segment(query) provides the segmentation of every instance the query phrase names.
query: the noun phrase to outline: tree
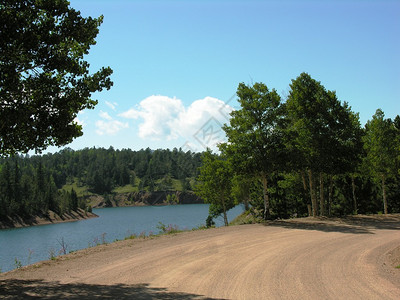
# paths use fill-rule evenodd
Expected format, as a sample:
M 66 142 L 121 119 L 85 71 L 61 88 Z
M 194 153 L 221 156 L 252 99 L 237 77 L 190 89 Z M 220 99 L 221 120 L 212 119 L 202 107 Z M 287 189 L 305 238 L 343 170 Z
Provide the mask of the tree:
M 227 211 L 233 207 L 234 207 L 234 202 L 231 195 L 231 176 L 232 172 L 228 161 L 219 157 L 207 150 L 207 151 L 203 153 L 202 160 L 203 164 L 199 169 L 200 173 L 197 179 L 198 183 L 195 188 L 195 192 L 198 196 L 203 198 L 206 203 L 210 203 L 210 216 L 215 217 L 223 213 L 225 227 L 228 226 Z
M 293 169 L 301 171 L 307 170 L 313 217 L 317 215 L 318 208 L 317 201 L 317 195 L 314 182 L 314 174 L 319 172 L 320 192 L 320 214 L 325 215 L 324 182 L 324 174 L 342 174 L 353 170 L 360 153 L 360 146 L 361 132 L 357 114 L 353 114 L 347 103 L 342 104 L 337 98 L 335 92 L 326 90 L 322 84 L 314 79 L 307 73 L 303 73 L 290 83 L 290 90 L 286 105 L 289 122 L 286 138 Z
M 364 148 L 366 152 L 366 162 L 375 178 L 381 179 L 382 196 L 384 208 L 384 213 L 388 214 L 388 208 L 386 188 L 386 180 L 388 176 L 395 175 L 399 150 L 399 133 L 395 123 L 390 119 L 384 119 L 384 114 L 382 110 L 378 109 L 370 121 L 368 121 L 365 127 L 365 134 L 363 139 L 364 143 Z
M 243 203 L 244 207 L 247 212 L 250 208 L 251 194 L 251 190 L 254 185 L 254 178 L 250 177 L 246 175 L 237 175 L 232 178 L 232 195 L 235 200 L 236 204 Z
M 78 208 L 78 197 L 76 191 L 72 188 L 70 195 L 69 208 L 69 210 L 76 211 Z
M 282 168 L 285 154 L 283 141 L 284 111 L 284 106 L 281 105 L 281 99 L 275 89 L 269 90 L 265 84 L 261 83 L 256 83 L 252 86 L 248 86 L 240 82 L 237 91 L 238 100 L 242 109 L 231 112 L 230 124 L 223 127 L 229 141 L 221 145 L 220 150 L 229 157 L 234 167 L 234 171 L 238 174 L 242 174 L 252 177 L 256 176 L 260 178 L 263 186 L 264 204 L 264 219 L 270 218 L 270 205 L 268 193 L 268 177 L 273 172 Z
M 6 217 L 6 216 L 11 214 L 9 206 L 10 206 L 11 200 L 13 197 L 13 189 L 11 177 L 11 168 L 8 162 L 7 162 L 2 166 L 0 174 L 0 219 Z
M 0 4 L 0 156 L 6 156 L 21 152 L 25 153 L 32 149 L 40 152 L 50 145 L 61 146 L 71 142 L 75 138 L 82 135 L 82 128 L 75 119 L 78 112 L 86 108 L 91 110 L 98 102 L 91 99 L 91 93 L 105 89 L 109 89 L 112 85 L 110 78 L 112 71 L 109 67 L 100 70 L 93 74 L 89 74 L 89 63 L 82 58 L 88 54 L 90 47 L 96 43 L 95 39 L 99 31 L 98 28 L 103 20 L 102 15 L 98 18 L 83 18 L 79 12 L 70 7 L 68 0 L 26 0 L 22 1 L 10 0 L 3 0 Z

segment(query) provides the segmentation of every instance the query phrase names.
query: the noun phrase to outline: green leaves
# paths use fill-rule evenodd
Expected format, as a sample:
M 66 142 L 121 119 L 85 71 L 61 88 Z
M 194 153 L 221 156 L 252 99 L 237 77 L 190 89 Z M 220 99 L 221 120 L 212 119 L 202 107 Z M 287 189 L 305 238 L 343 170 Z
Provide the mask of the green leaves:
M 89 63 L 82 58 L 95 43 L 95 39 L 99 31 L 98 28 L 103 20 L 102 16 L 96 19 L 82 17 L 79 12 L 69 7 L 69 2 L 62 0 L 58 1 L 34 0 L 17 1 L 5 0 L 0 5 L 0 118 L 2 122 L 0 126 L 0 155 L 10 155 L 35 149 L 38 153 L 50 145 L 62 146 L 68 143 L 82 134 L 82 128 L 74 120 L 78 112 L 86 108 L 91 110 L 98 102 L 90 98 L 92 93 L 112 87 L 112 82 L 110 78 L 112 71 L 109 67 L 103 68 L 91 75 L 89 73 Z
M 364 149 L 366 152 L 366 160 L 371 172 L 380 176 L 380 174 L 392 175 L 396 173 L 396 169 L 399 152 L 399 135 L 400 137 L 399 131 L 396 127 L 394 122 L 390 119 L 385 119 L 383 111 L 378 109 L 370 121 L 367 122 L 366 127 L 365 134 L 363 138 L 364 145 Z
M 316 171 L 320 171 L 331 174 L 335 174 L 350 171 L 356 164 L 357 157 L 360 155 L 361 147 L 361 132 L 358 115 L 353 113 L 347 103 L 342 103 L 338 100 L 335 92 L 327 90 L 321 83 L 313 79 L 307 73 L 303 73 L 291 82 L 289 96 L 286 103 L 289 121 L 289 125 L 287 129 L 287 147 L 292 152 L 291 155 L 298 158 L 294 162 L 293 168 L 310 168 Z
M 236 174 L 245 174 L 251 176 L 260 176 L 263 182 L 264 196 L 264 218 L 269 218 L 269 204 L 267 186 L 267 177 L 273 172 L 284 169 L 286 152 L 284 148 L 283 130 L 285 123 L 285 108 L 281 103 L 281 99 L 275 89 L 269 90 L 265 84 L 261 83 L 256 83 L 252 86 L 248 86 L 240 82 L 237 92 L 241 109 L 231 113 L 230 125 L 225 125 L 223 128 L 228 138 L 228 142 L 220 145 L 220 149 L 228 158 Z
M 283 145 L 281 137 L 282 135 L 281 127 L 283 120 L 284 109 L 281 103 L 280 97 L 274 89 L 270 91 L 267 86 L 261 83 L 256 83 L 252 86 L 247 86 L 241 82 L 238 87 L 237 93 L 241 107 L 241 109 L 231 113 L 230 125 L 226 125 L 223 127 L 229 141 L 225 144 L 221 145 L 220 150 L 226 153 L 234 166 L 237 173 L 255 174 L 263 171 L 268 173 L 279 168 L 282 147 Z
M 195 188 L 195 193 L 203 199 L 206 203 L 210 203 L 210 216 L 215 217 L 222 213 L 224 214 L 224 220 L 226 227 L 228 224 L 226 212 L 235 205 L 231 193 L 232 184 L 231 180 L 233 175 L 232 172 L 231 167 L 228 161 L 213 154 L 209 151 L 204 152 L 202 158 L 202 165 L 199 169 L 199 175 L 197 179 L 198 183 Z

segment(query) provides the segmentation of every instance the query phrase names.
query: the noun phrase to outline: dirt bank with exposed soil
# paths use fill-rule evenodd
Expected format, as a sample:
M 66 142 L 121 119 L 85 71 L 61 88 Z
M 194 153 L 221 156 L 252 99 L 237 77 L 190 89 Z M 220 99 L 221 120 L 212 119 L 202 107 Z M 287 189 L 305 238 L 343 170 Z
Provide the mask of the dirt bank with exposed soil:
M 190 191 L 185 192 L 181 191 L 156 191 L 152 192 L 142 191 L 137 192 L 123 193 L 112 194 L 106 196 L 100 195 L 90 195 L 84 197 L 85 201 L 90 204 L 93 208 L 114 207 L 139 206 L 166 205 L 173 204 L 203 204 L 204 202 L 202 199 Z M 167 200 L 168 195 L 173 196 L 173 200 L 170 204 Z
M 36 216 L 28 219 L 23 219 L 19 217 L 14 217 L 4 221 L 0 221 L 0 229 L 15 228 L 32 226 L 39 225 L 51 224 L 65 222 L 69 222 L 81 220 L 98 217 L 96 214 L 82 210 L 81 208 L 76 211 L 71 211 L 70 213 L 66 213 L 61 216 L 50 210 L 47 215 Z

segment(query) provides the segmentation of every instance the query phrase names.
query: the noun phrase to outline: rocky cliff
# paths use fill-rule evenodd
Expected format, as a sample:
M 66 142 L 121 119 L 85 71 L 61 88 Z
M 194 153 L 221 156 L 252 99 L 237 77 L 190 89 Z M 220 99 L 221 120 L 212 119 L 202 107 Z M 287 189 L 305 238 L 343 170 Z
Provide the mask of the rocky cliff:
M 113 194 L 104 196 L 100 195 L 91 195 L 85 197 L 90 204 L 93 208 L 111 207 L 132 206 L 166 205 L 181 204 L 203 204 L 204 202 L 201 198 L 197 196 L 192 192 L 170 191 L 157 191 L 153 192 L 142 191 L 138 192 L 116 194 Z

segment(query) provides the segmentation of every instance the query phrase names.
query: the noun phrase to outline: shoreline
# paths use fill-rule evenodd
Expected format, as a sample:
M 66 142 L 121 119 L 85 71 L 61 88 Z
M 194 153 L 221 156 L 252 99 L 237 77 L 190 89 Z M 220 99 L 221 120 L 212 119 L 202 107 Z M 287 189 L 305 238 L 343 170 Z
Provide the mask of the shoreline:
M 9 221 L 0 221 L 0 230 L 7 229 L 19 228 L 44 225 L 61 223 L 70 222 L 89 219 L 98 217 L 99 216 L 91 212 L 87 212 L 81 209 L 76 210 L 78 211 L 72 211 L 68 213 L 65 213 L 61 216 L 50 210 L 47 215 L 35 216 L 28 219 L 23 219 L 19 216 L 7 219 Z

